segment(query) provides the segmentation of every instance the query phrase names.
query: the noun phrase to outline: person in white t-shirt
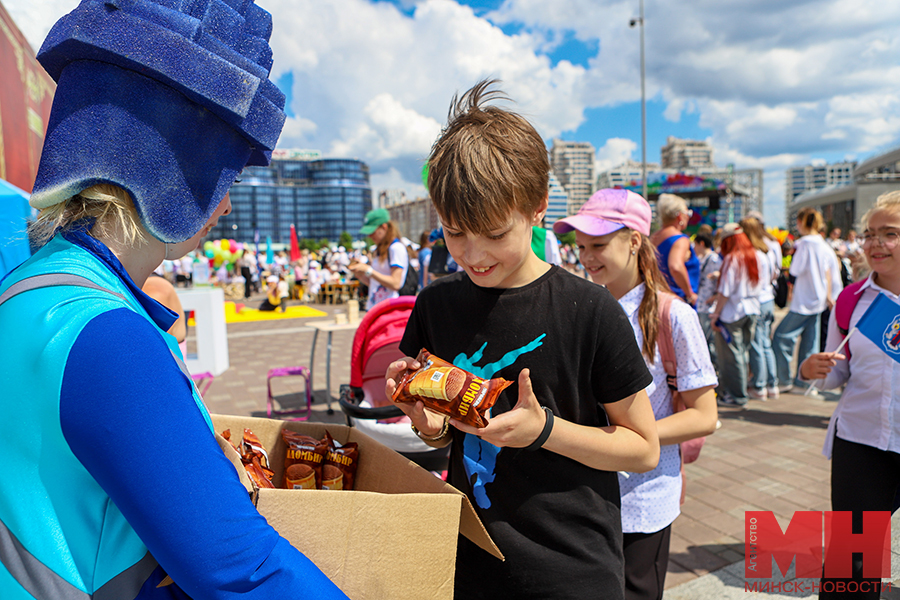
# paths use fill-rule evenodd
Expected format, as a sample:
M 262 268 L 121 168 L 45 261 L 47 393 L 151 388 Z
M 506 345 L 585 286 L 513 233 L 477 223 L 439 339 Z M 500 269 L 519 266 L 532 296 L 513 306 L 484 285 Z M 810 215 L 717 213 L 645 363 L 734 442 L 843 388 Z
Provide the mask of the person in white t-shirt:
M 853 334 L 841 355 L 834 352 L 844 338 L 833 312 L 830 318 L 825 352 L 813 354 L 801 364 L 800 375 L 806 380 L 817 379 L 817 388 L 832 389 L 846 385 L 837 407 L 833 412 L 825 438 L 823 454 L 831 460 L 831 502 L 833 511 L 854 511 L 853 520 L 862 522 L 862 511 L 894 511 L 896 495 L 900 482 L 900 420 L 896 417 L 900 409 L 900 364 L 865 336 Z M 900 305 L 900 191 L 879 196 L 874 208 L 861 219 L 864 227 L 862 248 L 872 273 L 855 293 L 857 299 L 849 320 L 849 329 L 853 328 L 879 294 Z M 852 581 L 862 582 L 862 561 L 857 556 L 852 563 Z M 851 597 L 876 600 L 880 597 L 877 586 L 869 585 L 870 593 L 854 593 Z M 823 594 L 819 598 L 826 599 L 847 597 L 847 593 Z M 866 534 L 872 534 L 867 525 Z
M 832 294 L 833 277 L 840 277 L 839 273 L 834 272 L 835 267 L 834 252 L 818 232 L 823 222 L 822 213 L 812 208 L 804 208 L 798 214 L 797 227 L 802 237 L 795 242 L 790 269 L 790 274 L 795 278 L 789 311 L 774 332 L 772 344 L 775 355 L 777 376 L 781 393 L 791 391 L 795 383 L 805 388 L 791 373 L 790 364 L 795 345 L 799 337 L 798 365 L 819 349 L 820 316 L 825 309 L 834 305 L 834 298 Z
M 754 335 L 757 320 L 760 314 L 759 296 L 763 282 L 760 275 L 766 272 L 765 267 L 749 239 L 737 223 L 730 223 L 723 226 L 720 252 L 724 257 L 713 312 L 710 318 L 717 332 L 716 343 L 720 385 L 719 404 L 725 406 L 744 406 L 748 401 L 748 366 L 750 345 Z
M 765 400 L 769 398 L 777 398 L 779 394 L 774 353 L 771 342 L 772 325 L 774 321 L 775 293 L 774 283 L 781 269 L 781 257 L 780 246 L 773 236 L 767 233 L 759 220 L 753 217 L 747 217 L 739 223 L 760 256 L 760 276 L 761 282 L 759 299 L 760 311 L 754 336 L 750 346 L 748 367 L 753 376 L 747 391 L 751 398 Z

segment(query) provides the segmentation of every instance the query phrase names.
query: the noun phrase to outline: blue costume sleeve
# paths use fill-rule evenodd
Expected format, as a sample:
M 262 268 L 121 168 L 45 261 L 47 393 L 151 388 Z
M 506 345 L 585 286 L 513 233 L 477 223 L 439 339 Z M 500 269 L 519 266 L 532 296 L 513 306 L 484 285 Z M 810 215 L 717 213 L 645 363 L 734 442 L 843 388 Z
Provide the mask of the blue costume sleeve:
M 60 392 L 60 417 L 63 434 L 75 455 L 107 493 L 161 566 L 186 593 L 196 600 L 240 598 L 244 600 L 292 597 L 326 599 L 346 598 L 316 566 L 272 529 L 252 504 L 233 467 L 221 451 L 192 396 L 190 387 L 157 330 L 143 317 L 125 308 L 104 313 L 91 321 L 80 334 L 70 352 Z

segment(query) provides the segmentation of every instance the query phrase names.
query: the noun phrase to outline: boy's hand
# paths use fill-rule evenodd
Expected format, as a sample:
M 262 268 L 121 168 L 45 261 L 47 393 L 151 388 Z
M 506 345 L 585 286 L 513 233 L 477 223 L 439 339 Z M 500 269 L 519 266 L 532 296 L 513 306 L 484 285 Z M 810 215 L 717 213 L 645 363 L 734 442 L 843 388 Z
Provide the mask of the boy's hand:
M 517 404 L 509 411 L 490 419 L 489 424 L 483 428 L 476 428 L 451 419 L 450 424 L 464 432 L 479 436 L 486 441 L 498 447 L 507 447 L 524 448 L 536 440 L 542 431 L 547 417 L 533 392 L 529 369 L 522 369 L 518 379 L 519 391 Z
M 823 379 L 831 372 L 832 368 L 836 365 L 838 360 L 845 360 L 847 356 L 832 352 L 814 353 L 802 363 L 800 371 L 804 379 L 808 380 Z
M 419 401 L 413 405 L 405 402 L 394 402 L 395 406 L 399 407 L 410 419 L 422 435 L 429 437 L 437 436 L 444 426 L 444 417 L 430 410 L 426 409 L 423 402 Z M 393 394 L 397 387 L 397 382 L 404 371 L 408 369 L 418 369 L 422 365 L 412 357 L 405 357 L 390 364 L 386 373 L 385 393 L 388 398 L 392 398 Z

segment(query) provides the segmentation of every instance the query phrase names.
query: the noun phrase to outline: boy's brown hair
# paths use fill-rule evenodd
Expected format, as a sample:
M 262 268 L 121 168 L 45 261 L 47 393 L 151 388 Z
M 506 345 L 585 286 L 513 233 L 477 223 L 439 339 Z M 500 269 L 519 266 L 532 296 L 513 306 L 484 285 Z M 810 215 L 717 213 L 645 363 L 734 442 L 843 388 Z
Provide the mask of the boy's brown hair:
M 468 232 L 485 235 L 505 224 L 513 208 L 529 216 L 538 210 L 548 193 L 550 167 L 547 150 L 543 140 L 531 124 L 518 114 L 493 106 L 482 106 L 486 102 L 497 99 L 510 100 L 502 91 L 489 89 L 498 80 L 483 80 L 459 97 L 453 96 L 447 124 L 432 149 L 428 162 L 428 188 L 436 209 L 444 223 Z

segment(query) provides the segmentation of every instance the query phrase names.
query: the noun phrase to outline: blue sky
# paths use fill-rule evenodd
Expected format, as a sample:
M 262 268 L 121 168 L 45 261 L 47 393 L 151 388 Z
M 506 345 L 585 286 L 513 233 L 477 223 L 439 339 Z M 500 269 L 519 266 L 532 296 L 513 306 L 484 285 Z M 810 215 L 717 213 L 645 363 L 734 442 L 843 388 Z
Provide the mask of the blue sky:
M 410 197 L 423 195 L 420 167 L 446 118 L 450 98 L 484 78 L 500 78 L 517 111 L 529 118 L 549 144 L 554 137 L 591 142 L 597 150 L 596 165 L 601 170 L 641 157 L 639 31 L 627 25 L 638 14 L 638 0 L 257 0 L 273 17 L 273 78 L 289 95 L 288 118 L 279 147 L 319 149 L 325 155 L 361 158 L 370 165 L 373 189 L 404 189 Z M 900 144 L 900 3 L 869 0 L 696 0 L 686 3 L 669 0 L 645 0 L 647 115 L 647 160 L 656 163 L 668 135 L 711 142 L 716 164 L 764 170 L 765 216 L 769 225 L 784 225 L 784 175 L 787 168 L 816 161 L 862 160 Z M 37 48 L 54 21 L 77 4 L 77 0 L 1 0 L 32 45 Z

